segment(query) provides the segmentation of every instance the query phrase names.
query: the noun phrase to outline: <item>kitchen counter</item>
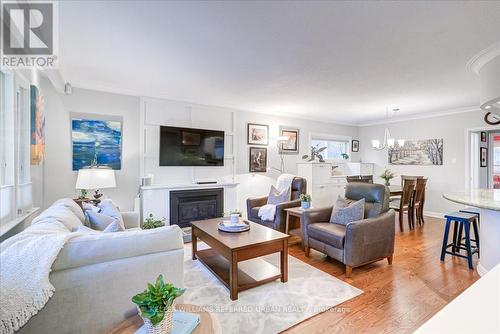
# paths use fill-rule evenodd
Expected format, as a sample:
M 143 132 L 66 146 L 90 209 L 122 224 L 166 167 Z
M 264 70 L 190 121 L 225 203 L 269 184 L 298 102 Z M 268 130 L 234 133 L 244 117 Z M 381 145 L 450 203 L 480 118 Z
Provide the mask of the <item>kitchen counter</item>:
M 472 206 L 478 208 L 500 211 L 500 189 L 473 189 L 468 191 L 460 192 L 446 193 L 442 195 L 446 199 L 458 203 Z
M 500 189 L 473 189 L 465 191 L 445 193 L 441 196 L 450 201 L 472 207 L 480 214 L 479 240 L 480 242 L 480 258 L 477 267 L 477 272 L 482 276 L 498 264 L 500 263 Z

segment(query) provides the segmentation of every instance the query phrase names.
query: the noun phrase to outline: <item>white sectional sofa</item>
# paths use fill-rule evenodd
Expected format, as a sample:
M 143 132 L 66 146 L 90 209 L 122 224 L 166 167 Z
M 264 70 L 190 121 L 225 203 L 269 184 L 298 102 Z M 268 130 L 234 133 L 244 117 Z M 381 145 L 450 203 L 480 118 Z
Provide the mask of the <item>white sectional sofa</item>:
M 147 282 L 153 282 L 159 274 L 163 274 L 165 280 L 179 287 L 183 287 L 183 251 L 182 230 L 177 226 L 170 226 L 149 230 L 141 230 L 137 213 L 123 213 L 126 231 L 110 233 L 93 233 L 81 234 L 69 240 L 60 252 L 52 267 L 52 271 L 49 278 L 55 289 L 54 295 L 40 312 L 31 319 L 18 333 L 54 334 L 59 333 L 106 333 L 125 318 L 136 313 L 135 307 L 131 300 L 132 296 L 144 290 Z M 75 222 L 74 216 L 83 224 L 80 206 L 70 200 L 66 199 L 53 204 L 66 207 L 66 219 Z M 51 216 L 51 207 L 40 215 L 40 219 L 34 219 L 35 223 L 47 216 Z M 74 225 L 65 225 L 70 230 L 74 229 Z

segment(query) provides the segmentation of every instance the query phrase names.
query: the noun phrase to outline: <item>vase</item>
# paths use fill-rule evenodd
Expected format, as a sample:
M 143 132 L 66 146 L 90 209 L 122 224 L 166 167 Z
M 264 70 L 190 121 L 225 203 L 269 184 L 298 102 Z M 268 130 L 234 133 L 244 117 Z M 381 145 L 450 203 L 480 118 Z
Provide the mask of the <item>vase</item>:
M 387 179 L 385 181 L 385 186 L 390 186 L 390 181 L 391 180 Z
M 150 320 L 141 316 L 144 322 L 147 334 L 167 334 L 171 332 L 173 328 L 173 315 L 174 309 L 172 304 L 166 311 L 164 315 L 164 317 L 161 322 L 155 325 L 154 326 Z M 139 309 L 139 313 L 140 315 L 140 311 Z
M 311 205 L 311 202 L 306 202 L 302 201 L 301 204 L 301 208 L 304 209 L 309 209 Z

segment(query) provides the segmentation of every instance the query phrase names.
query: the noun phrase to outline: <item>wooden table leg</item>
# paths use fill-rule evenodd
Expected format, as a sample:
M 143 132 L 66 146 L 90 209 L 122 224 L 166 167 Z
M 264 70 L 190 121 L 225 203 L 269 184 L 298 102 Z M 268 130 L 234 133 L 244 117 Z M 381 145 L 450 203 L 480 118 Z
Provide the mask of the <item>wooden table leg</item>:
M 237 252 L 232 252 L 231 258 L 231 262 L 229 270 L 229 277 L 230 283 L 229 281 L 230 291 L 230 299 L 233 300 L 237 300 L 238 298 L 238 267 L 237 256 Z
M 195 232 L 195 227 L 193 226 L 191 231 L 192 237 L 192 260 L 196 260 L 197 244 L 197 237 L 194 232 Z
M 283 250 L 281 251 L 280 258 L 281 278 L 281 282 L 287 282 L 288 280 L 288 240 L 283 240 Z
M 286 214 L 286 221 L 285 230 L 285 234 L 288 234 L 289 230 L 289 224 L 290 216 L 290 212 L 287 211 Z

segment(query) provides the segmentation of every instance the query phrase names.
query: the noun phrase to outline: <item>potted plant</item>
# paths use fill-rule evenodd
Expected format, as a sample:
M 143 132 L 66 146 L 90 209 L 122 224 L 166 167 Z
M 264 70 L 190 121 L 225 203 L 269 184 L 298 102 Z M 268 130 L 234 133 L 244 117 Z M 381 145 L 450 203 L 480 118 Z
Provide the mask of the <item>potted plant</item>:
M 154 215 L 150 213 L 148 217 L 145 220 L 142 227 L 144 229 L 152 229 L 165 226 L 165 218 L 164 218 L 160 220 L 154 218 L 153 216 Z
M 136 304 L 140 315 L 146 326 L 146 332 L 149 334 L 167 334 L 172 330 L 173 324 L 172 320 L 174 311 L 173 304 L 174 300 L 185 292 L 185 289 L 176 288 L 171 284 L 164 283 L 163 276 L 160 274 L 157 279 L 155 285 L 148 283 L 145 291 L 136 295 L 132 298 L 132 302 Z
M 390 186 L 390 180 L 395 177 L 395 174 L 391 171 L 389 169 L 385 169 L 383 173 L 379 176 L 383 179 L 384 179 L 385 183 L 386 186 Z
M 302 158 L 303 159 L 308 161 L 309 162 L 315 161 L 317 157 L 319 160 L 319 162 L 324 162 L 324 160 L 322 154 L 319 154 L 327 148 L 326 146 L 324 147 L 318 148 L 319 144 L 315 145 L 317 146 L 311 146 L 311 154 L 309 155 L 303 155 Z
M 301 194 L 299 198 L 300 198 L 301 204 L 301 208 L 304 209 L 309 209 L 311 205 L 311 196 L 308 194 Z

